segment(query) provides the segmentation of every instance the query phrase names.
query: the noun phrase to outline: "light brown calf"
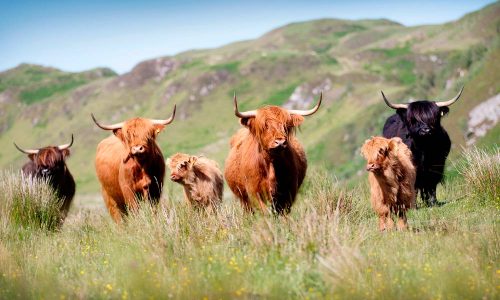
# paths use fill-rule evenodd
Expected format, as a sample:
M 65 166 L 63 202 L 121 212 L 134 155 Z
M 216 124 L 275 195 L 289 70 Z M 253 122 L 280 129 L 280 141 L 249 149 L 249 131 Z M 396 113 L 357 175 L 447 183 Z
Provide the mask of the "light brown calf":
M 171 172 L 170 179 L 180 184 L 184 187 L 184 193 L 186 201 L 195 207 L 204 208 L 210 207 L 215 211 L 222 201 L 223 193 L 223 176 L 216 162 L 205 157 L 201 156 L 193 156 L 182 153 L 176 153 L 167 159 L 167 164 Z
M 386 229 L 391 229 L 395 226 L 390 214 L 392 213 L 398 216 L 397 229 L 405 229 L 407 225 L 406 211 L 410 208 L 415 208 L 415 190 L 414 186 L 416 177 L 416 170 L 412 163 L 412 154 L 408 147 L 397 137 L 390 139 L 379 137 L 373 137 L 365 142 L 361 149 L 361 153 L 367 161 L 366 170 L 369 171 L 369 180 L 371 191 L 371 203 L 374 210 L 379 215 L 379 229 L 382 231 Z

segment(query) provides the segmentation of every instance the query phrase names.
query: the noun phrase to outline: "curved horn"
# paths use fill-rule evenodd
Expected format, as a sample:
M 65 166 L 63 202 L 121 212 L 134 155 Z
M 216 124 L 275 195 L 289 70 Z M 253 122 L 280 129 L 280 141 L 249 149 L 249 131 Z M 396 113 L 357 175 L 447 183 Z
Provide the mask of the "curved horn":
M 99 124 L 95 117 L 94 116 L 92 112 L 91 115 L 91 116 L 95 124 L 102 129 L 107 130 L 114 130 L 122 128 L 124 124 L 124 122 L 122 122 L 110 125 L 103 125 Z
M 60 150 L 64 150 L 70 148 L 72 145 L 74 140 L 73 135 L 72 133 L 71 138 L 71 142 L 67 144 L 59 145 L 58 148 Z
M 39 152 L 39 150 L 37 149 L 27 149 L 27 150 L 20 148 L 15 142 L 13 143 L 16 148 L 21 152 L 27 154 L 38 154 Z
M 384 101 L 390 108 L 397 109 L 401 108 L 406 109 L 408 108 L 408 104 L 394 104 L 390 103 L 383 92 L 382 90 L 381 93 L 383 97 Z
M 435 102 L 438 107 L 442 107 L 451 105 L 452 104 L 457 101 L 460 97 L 463 91 L 464 87 L 463 85 L 462 87 L 458 94 L 453 98 L 447 101 Z
M 234 103 L 234 111 L 236 116 L 240 118 L 246 118 L 255 117 L 258 111 L 254 110 L 244 112 L 240 112 L 238 111 L 238 107 L 236 95 L 234 92 L 234 99 L 233 97 Z
M 171 117 L 165 120 L 157 119 L 159 120 L 151 119 L 151 121 L 156 125 L 167 125 L 173 122 L 173 121 L 175 117 L 176 109 L 176 105 L 175 103 Z
M 308 116 L 314 114 L 319 108 L 322 102 L 323 92 L 321 92 L 320 95 L 320 97 L 316 106 L 313 108 L 309 110 L 288 110 L 289 113 L 292 114 L 304 116 Z

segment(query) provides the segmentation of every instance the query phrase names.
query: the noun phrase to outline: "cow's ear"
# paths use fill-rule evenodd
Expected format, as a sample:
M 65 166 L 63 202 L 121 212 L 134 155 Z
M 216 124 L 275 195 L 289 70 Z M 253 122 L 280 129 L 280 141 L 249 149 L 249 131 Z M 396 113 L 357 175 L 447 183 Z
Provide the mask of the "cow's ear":
M 28 157 L 31 161 L 34 161 L 36 154 L 29 154 Z
M 123 138 L 122 129 L 121 128 L 113 130 L 113 134 L 121 140 L 123 141 L 124 140 Z
M 191 165 L 195 163 L 197 161 L 198 157 L 196 156 L 190 156 L 189 161 L 189 162 Z
M 63 156 L 63 158 L 69 157 L 70 155 L 70 151 L 69 149 L 65 149 L 61 151 Z
M 365 157 L 365 154 L 366 142 L 365 142 L 360 149 L 360 150 L 359 152 L 362 157 Z
M 389 142 L 388 149 L 390 151 L 397 151 L 398 147 L 398 145 L 403 141 L 398 137 L 393 137 L 395 138 L 391 138 Z
M 449 107 L 446 106 L 438 108 L 440 109 L 440 115 L 442 116 L 446 116 L 444 115 L 448 114 L 449 110 Z
M 288 126 L 293 127 L 297 127 L 302 124 L 303 120 L 304 122 L 304 117 L 300 115 L 291 114 L 291 124 Z
M 155 135 L 159 134 L 165 127 L 165 125 L 157 124 L 156 125 L 155 123 L 154 128 Z
M 241 118 L 240 120 L 240 124 L 242 125 L 250 128 L 252 123 L 253 123 L 254 118 L 252 117 L 248 117 L 250 118 Z

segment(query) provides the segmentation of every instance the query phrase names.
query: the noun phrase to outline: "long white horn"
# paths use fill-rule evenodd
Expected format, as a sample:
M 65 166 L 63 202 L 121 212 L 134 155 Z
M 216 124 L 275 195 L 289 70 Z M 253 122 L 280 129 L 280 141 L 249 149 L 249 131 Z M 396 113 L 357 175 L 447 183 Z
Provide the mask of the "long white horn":
M 163 120 L 159 119 L 155 120 L 156 119 L 151 119 L 152 123 L 158 125 L 167 125 L 173 122 L 174 118 L 175 118 L 176 110 L 176 105 L 174 105 L 173 111 L 171 117 L 167 119 Z
M 323 92 L 322 93 L 321 91 L 319 100 L 316 106 L 309 110 L 288 110 L 289 113 L 292 114 L 304 116 L 308 116 L 314 114 L 319 108 L 322 102 Z
M 72 145 L 74 140 L 73 135 L 72 133 L 71 138 L 71 142 L 67 144 L 59 145 L 58 148 L 60 150 L 64 150 L 70 148 Z
M 13 143 L 16 148 L 21 152 L 27 154 L 37 154 L 39 153 L 39 149 L 24 149 L 20 148 L 15 142 Z
M 236 95 L 234 92 L 234 99 L 233 97 L 234 103 L 234 111 L 236 116 L 240 118 L 246 118 L 255 117 L 258 111 L 254 110 L 244 112 L 240 112 L 238 111 L 238 107 Z
M 101 125 L 96 119 L 93 114 L 92 112 L 91 115 L 91 116 L 95 124 L 102 129 L 107 130 L 114 130 L 122 128 L 124 124 L 124 122 L 122 122 L 110 125 Z
M 447 101 L 435 102 L 438 107 L 441 107 L 448 106 L 456 102 L 460 97 L 463 91 L 464 87 L 463 85 L 462 87 L 458 94 L 453 98 Z
M 385 104 L 391 108 L 396 109 L 401 108 L 406 109 L 408 108 L 408 104 L 394 104 L 390 103 L 383 92 L 382 90 L 381 93 L 383 97 Z

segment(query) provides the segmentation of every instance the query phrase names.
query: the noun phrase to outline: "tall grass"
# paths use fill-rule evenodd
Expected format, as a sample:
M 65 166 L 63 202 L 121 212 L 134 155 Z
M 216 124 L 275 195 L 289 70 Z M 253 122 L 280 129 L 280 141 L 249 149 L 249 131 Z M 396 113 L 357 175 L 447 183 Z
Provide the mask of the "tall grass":
M 484 150 L 473 148 L 465 150 L 465 154 L 457 167 L 460 174 L 464 177 L 467 188 L 471 196 L 481 204 L 489 204 L 500 210 L 500 151 L 498 147 L 495 147 L 492 154 L 490 154 Z
M 20 226 L 28 228 L 37 229 L 37 228 L 51 230 L 55 229 L 60 222 L 62 216 L 60 212 L 61 203 L 55 195 L 51 188 L 46 181 L 29 176 L 24 176 L 22 173 L 14 174 L 7 172 L 0 172 L 0 215 L 3 226 L 7 226 L 7 224 Z
M 144 203 L 137 214 L 130 215 L 122 225 L 116 226 L 105 211 L 80 209 L 71 213 L 60 231 L 27 230 L 21 238 L 11 223 L 1 228 L 0 237 L 0 298 L 21 299 L 37 298 L 162 299 L 251 299 L 260 298 L 283 299 L 494 299 L 499 297 L 500 247 L 498 213 L 489 202 L 474 208 L 475 197 L 459 198 L 468 188 L 460 177 L 439 190 L 441 199 L 458 199 L 441 206 L 410 211 L 408 217 L 412 231 L 379 233 L 375 214 L 371 210 L 366 182 L 350 190 L 324 172 L 311 170 L 290 215 L 285 217 L 261 214 L 245 214 L 235 199 L 227 199 L 217 214 L 194 211 L 182 201 L 181 188 L 175 185 L 166 185 L 165 196 L 156 210 Z M 466 158 L 482 167 L 489 161 L 466 153 Z M 493 175 L 500 176 L 497 168 Z

